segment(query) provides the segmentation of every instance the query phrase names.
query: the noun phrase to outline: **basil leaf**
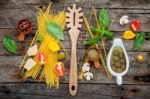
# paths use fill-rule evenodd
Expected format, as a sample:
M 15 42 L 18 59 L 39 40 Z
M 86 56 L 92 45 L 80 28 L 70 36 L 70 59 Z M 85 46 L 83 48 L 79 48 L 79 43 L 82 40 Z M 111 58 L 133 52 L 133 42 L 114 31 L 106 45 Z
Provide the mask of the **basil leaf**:
M 97 36 L 96 36 L 93 38 L 85 42 L 84 45 L 93 45 L 99 41 L 100 37 L 98 34 Z
M 10 52 L 12 53 L 16 53 L 17 47 L 17 45 L 15 41 L 11 38 L 7 36 L 6 35 L 3 39 L 3 44 L 6 49 Z
M 91 31 L 94 33 L 100 33 L 101 31 L 101 29 L 93 27 L 92 26 Z
M 104 34 L 104 36 L 108 38 L 108 39 L 112 39 L 113 37 L 113 33 L 110 31 L 105 31 Z
M 109 22 L 109 15 L 107 10 L 103 8 L 100 12 L 99 15 L 99 22 L 102 26 L 106 28 L 108 26 Z
M 100 33 L 102 37 L 103 37 L 103 36 L 105 32 L 105 28 L 103 26 L 101 29 L 101 33 Z
M 47 30 L 49 33 L 50 34 L 54 37 L 61 40 L 64 40 L 64 36 L 62 28 L 60 27 L 61 26 L 53 22 L 48 22 L 47 29 Z
M 146 35 L 144 32 L 139 32 L 141 33 L 138 33 L 134 42 L 134 50 L 139 50 L 141 48 L 145 41 Z

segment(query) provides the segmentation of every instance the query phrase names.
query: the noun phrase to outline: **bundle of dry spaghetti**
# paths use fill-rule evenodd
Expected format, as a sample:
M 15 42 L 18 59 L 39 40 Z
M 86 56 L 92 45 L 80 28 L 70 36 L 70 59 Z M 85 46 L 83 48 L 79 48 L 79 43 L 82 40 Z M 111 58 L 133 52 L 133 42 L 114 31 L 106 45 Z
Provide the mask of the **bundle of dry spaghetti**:
M 41 81 L 45 80 L 46 83 L 48 87 L 54 87 L 58 88 L 59 86 L 59 76 L 55 73 L 54 69 L 56 65 L 55 64 L 59 62 L 58 57 L 58 53 L 60 50 L 60 43 L 59 39 L 58 39 L 51 35 L 50 34 L 47 30 L 47 26 L 48 22 L 52 22 L 59 25 L 62 29 L 62 31 L 65 27 L 65 13 L 64 11 L 60 12 L 56 15 L 53 14 L 51 10 L 51 6 L 50 3 L 46 11 L 42 11 L 40 8 L 37 15 L 38 30 L 37 31 L 38 34 L 42 34 L 44 37 L 44 38 L 40 45 L 38 49 L 38 54 L 33 57 L 33 59 L 36 63 L 36 65 L 34 67 L 27 71 L 26 70 L 23 77 L 21 78 L 26 79 L 30 77 L 32 77 L 33 79 L 37 79 Z M 39 52 L 40 52 L 44 53 L 44 57 L 45 59 L 43 63 L 39 62 L 39 55 L 38 57 Z M 42 65 L 43 67 L 42 72 L 41 69 Z M 36 42 L 35 40 L 34 45 Z

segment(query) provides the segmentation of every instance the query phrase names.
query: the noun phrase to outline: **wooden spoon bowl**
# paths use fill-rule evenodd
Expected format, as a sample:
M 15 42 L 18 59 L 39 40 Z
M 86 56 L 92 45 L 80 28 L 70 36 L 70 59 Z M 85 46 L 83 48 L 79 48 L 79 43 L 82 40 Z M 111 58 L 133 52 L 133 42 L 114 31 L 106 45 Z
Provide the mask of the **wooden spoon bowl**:
M 17 27 L 20 32 L 20 34 L 18 38 L 20 41 L 24 41 L 25 37 L 25 35 L 31 33 L 32 29 L 32 25 L 30 20 L 26 18 L 22 18 L 24 19 L 20 19 L 17 24 Z
M 99 59 L 100 57 L 99 58 L 100 52 L 96 47 L 90 47 L 88 50 L 86 55 L 89 60 L 93 62 L 94 62 L 95 67 L 98 68 L 100 67 Z

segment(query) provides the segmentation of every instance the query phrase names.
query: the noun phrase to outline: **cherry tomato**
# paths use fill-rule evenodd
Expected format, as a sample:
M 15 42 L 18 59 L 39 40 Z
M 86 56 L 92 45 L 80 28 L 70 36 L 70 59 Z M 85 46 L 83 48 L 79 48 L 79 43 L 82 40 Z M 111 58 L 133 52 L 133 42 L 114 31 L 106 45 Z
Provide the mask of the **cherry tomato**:
M 64 76 L 64 69 L 65 71 L 63 62 L 57 62 L 54 67 L 54 71 L 57 76 L 62 77 Z
M 40 64 L 44 64 L 46 60 L 46 55 L 42 52 L 39 51 L 38 54 L 38 60 Z
M 137 20 L 134 21 L 130 24 L 132 25 L 130 25 L 133 30 L 134 31 L 138 31 L 140 28 L 140 22 Z

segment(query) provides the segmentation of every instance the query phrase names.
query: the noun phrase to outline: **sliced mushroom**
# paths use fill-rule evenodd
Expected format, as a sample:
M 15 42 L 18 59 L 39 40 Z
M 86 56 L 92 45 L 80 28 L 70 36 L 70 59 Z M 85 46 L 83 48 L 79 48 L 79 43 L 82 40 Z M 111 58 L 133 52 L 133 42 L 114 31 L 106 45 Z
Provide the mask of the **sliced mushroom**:
M 89 79 L 93 78 L 93 73 L 89 72 L 85 72 L 87 73 L 84 73 L 84 78 L 85 76 L 86 80 L 91 80 Z
M 121 25 L 123 25 L 129 23 L 129 19 L 127 15 L 123 15 L 120 19 L 119 21 Z
M 84 63 L 82 67 L 82 71 L 85 72 L 89 72 L 90 70 L 90 64 L 88 63 Z

